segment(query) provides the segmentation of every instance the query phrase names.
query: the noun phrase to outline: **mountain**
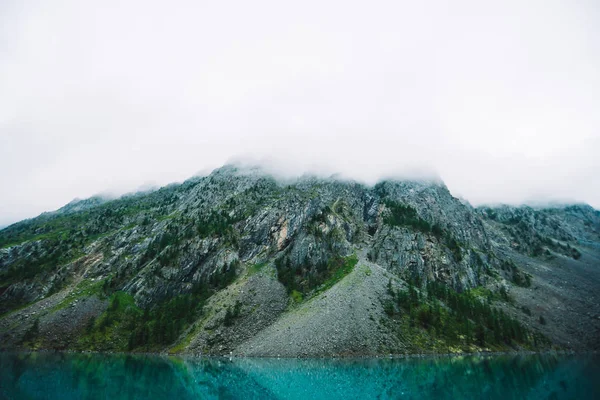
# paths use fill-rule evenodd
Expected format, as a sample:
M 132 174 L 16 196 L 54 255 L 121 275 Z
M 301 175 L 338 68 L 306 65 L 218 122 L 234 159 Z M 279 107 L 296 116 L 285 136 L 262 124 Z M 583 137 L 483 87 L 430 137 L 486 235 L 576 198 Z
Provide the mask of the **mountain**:
M 73 200 L 66 205 L 54 212 L 56 213 L 71 213 L 86 210 L 100 205 L 110 200 L 110 198 L 101 196 L 94 196 L 87 199 L 81 199 L 77 198 Z
M 111 200 L 98 198 L 71 203 L 58 211 L 12 225 L 0 232 L 0 349 L 20 348 L 286 356 L 364 355 L 553 349 L 592 350 L 600 349 L 600 212 L 586 205 L 553 206 L 549 208 L 500 206 L 475 208 L 453 196 L 443 183 L 435 181 L 385 180 L 371 187 L 352 181 L 307 176 L 282 182 L 258 168 L 244 169 L 229 165 L 183 183 Z

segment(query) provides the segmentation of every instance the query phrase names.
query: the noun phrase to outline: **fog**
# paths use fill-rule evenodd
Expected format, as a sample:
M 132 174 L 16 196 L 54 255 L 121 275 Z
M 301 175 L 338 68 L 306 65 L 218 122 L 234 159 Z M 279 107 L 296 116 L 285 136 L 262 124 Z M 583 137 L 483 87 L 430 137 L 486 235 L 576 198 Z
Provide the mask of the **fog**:
M 143 187 L 179 181 L 239 159 L 265 163 L 289 175 L 318 170 L 372 183 L 384 176 L 439 176 L 454 194 L 474 203 L 586 202 L 600 209 L 600 8 L 597 1 L 506 1 L 502 2 L 460 1 L 287 2 L 109 1 L 100 2 L 3 0 L 0 9 L 0 225 L 11 223 L 98 193 L 123 193 Z

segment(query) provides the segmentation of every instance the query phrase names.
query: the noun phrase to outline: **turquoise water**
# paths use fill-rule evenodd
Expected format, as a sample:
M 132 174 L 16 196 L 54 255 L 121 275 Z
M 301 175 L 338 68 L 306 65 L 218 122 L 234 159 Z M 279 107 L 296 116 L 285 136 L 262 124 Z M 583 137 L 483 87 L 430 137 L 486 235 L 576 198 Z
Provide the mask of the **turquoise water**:
M 535 355 L 409 359 L 315 359 L 307 360 L 285 359 L 215 359 L 150 356 L 51 353 L 0 353 L 0 398 L 17 399 L 249 399 L 420 399 L 600 399 L 600 355 Z

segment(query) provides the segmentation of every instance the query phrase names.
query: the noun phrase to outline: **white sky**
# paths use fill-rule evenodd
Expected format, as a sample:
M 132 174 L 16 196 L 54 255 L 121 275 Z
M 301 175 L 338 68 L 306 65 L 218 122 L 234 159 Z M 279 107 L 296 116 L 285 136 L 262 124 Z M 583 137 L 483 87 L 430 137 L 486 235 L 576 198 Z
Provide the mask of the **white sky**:
M 548 1 L 294 1 L 60 1 L 2 0 L 0 10 L 0 225 L 58 208 L 73 199 L 107 191 L 119 193 L 150 183 L 166 184 L 221 165 L 236 157 L 277 160 L 289 173 L 307 170 L 336 171 L 370 182 L 383 175 L 417 169 L 436 171 L 454 194 L 475 203 L 563 200 L 584 201 L 600 209 L 600 3 L 594 0 Z

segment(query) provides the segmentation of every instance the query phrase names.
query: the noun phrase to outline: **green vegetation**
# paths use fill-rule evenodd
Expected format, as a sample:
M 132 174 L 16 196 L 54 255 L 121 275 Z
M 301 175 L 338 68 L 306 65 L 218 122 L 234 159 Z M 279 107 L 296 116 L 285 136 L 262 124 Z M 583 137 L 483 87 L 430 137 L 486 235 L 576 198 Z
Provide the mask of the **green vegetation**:
M 228 213 L 224 210 L 220 212 L 214 211 L 200 219 L 196 225 L 196 233 L 201 237 L 207 237 L 215 235 L 218 236 L 226 236 L 234 234 L 233 225 L 243 219 L 243 218 L 230 217 Z
M 253 265 L 248 268 L 248 275 L 251 276 L 256 274 L 260 272 L 267 264 L 268 263 L 258 263 Z
M 189 325 L 201 316 L 206 300 L 215 292 L 230 284 L 235 277 L 235 268 L 232 272 L 228 271 L 221 274 L 216 278 L 211 279 L 210 284 L 200 284 L 195 286 L 191 293 L 182 295 L 176 296 L 150 309 L 144 310 L 142 317 L 136 320 L 135 326 L 130 335 L 127 347 L 128 350 L 149 350 L 163 347 L 174 343 Z M 225 316 L 228 324 L 239 315 L 241 304 L 236 303 L 233 310 L 227 310 L 229 314 Z
M 166 226 L 162 232 L 151 241 L 142 257 L 138 261 L 139 265 L 143 265 L 155 259 L 156 259 L 161 266 L 170 266 L 177 265 L 179 259 L 180 253 L 185 246 L 185 242 L 193 237 L 202 238 L 214 236 L 224 238 L 225 242 L 235 245 L 237 244 L 237 234 L 233 225 L 240 220 L 240 218 L 230 217 L 225 210 L 218 212 L 213 210 L 211 213 L 195 218 L 187 218 L 179 216 Z
M 439 346 L 444 347 L 467 348 L 472 345 L 484 348 L 500 349 L 506 346 L 520 346 L 528 348 L 537 348 L 547 346 L 551 343 L 540 333 L 530 331 L 501 310 L 491 306 L 490 296 L 483 302 L 479 293 L 472 291 L 459 293 L 445 285 L 431 281 L 427 286 L 426 291 L 418 291 L 410 281 L 407 291 L 394 291 L 390 283 L 388 290 L 394 300 L 384 304 L 384 310 L 389 316 L 402 315 L 406 320 L 410 329 L 423 329 L 436 340 Z
M 39 333 L 39 318 L 36 318 L 33 323 L 31 327 L 26 331 L 22 339 L 22 343 L 26 345 L 28 345 L 28 347 L 34 347 L 35 341 L 37 340 Z
M 224 316 L 223 324 L 226 326 L 231 326 L 236 318 L 238 318 L 241 312 L 242 303 L 238 301 L 237 300 L 235 304 L 233 307 L 229 306 L 226 311 L 225 318 Z
M 545 249 L 544 250 L 544 246 L 556 252 L 563 254 L 576 260 L 580 258 L 581 254 L 579 250 L 569 244 L 564 244 L 560 242 L 547 237 L 535 234 L 533 241 L 533 249 L 531 255 L 535 257 L 539 257 L 543 255 L 550 255 L 549 251 Z
M 73 212 L 66 210 L 62 212 L 44 214 L 34 219 L 23 221 L 8 227 L 0 232 L 0 248 L 18 244 L 28 241 L 43 240 L 66 240 L 74 244 L 84 243 L 90 239 L 115 230 L 127 225 L 126 221 L 139 214 L 147 214 L 151 212 L 157 217 L 166 215 L 170 213 L 170 207 L 177 199 L 177 191 L 190 189 L 186 184 L 166 187 L 151 193 L 127 196 L 101 204 L 91 208 Z
M 459 243 L 449 232 L 444 230 L 438 223 L 431 224 L 420 217 L 415 209 L 409 205 L 403 204 L 387 199 L 383 202 L 389 210 L 389 214 L 384 217 L 384 223 L 391 226 L 404 227 L 409 227 L 426 234 L 431 234 L 441 240 L 452 253 L 454 259 L 459 263 L 462 259 L 462 250 Z
M 292 299 L 295 303 L 301 303 L 304 299 L 304 297 L 302 293 L 296 290 L 292 290 L 290 294 L 290 295 Z
M 490 219 L 492 220 L 496 220 L 498 216 L 497 215 L 496 211 L 495 211 L 489 207 L 485 209 L 486 216 Z
M 109 302 L 109 306 L 106 311 L 96 318 L 91 318 L 87 321 L 84 334 L 80 339 L 78 344 L 82 349 L 101 350 L 125 350 L 128 330 L 133 328 L 136 320 L 142 312 L 135 304 L 133 297 L 127 293 L 123 292 L 117 292 L 110 296 Z
M 501 265 L 502 269 L 510 274 L 510 279 L 515 285 L 523 287 L 531 287 L 531 275 L 526 273 L 522 271 L 515 265 L 513 261 L 505 261 Z
M 458 262 L 462 261 L 462 255 L 461 248 L 459 244 L 454 237 L 453 238 L 450 234 L 446 234 L 444 238 L 446 246 L 450 249 L 453 255 L 454 259 Z
M 198 305 L 203 303 L 196 303 L 194 296 L 190 295 L 177 296 L 152 308 L 143 310 L 136 306 L 132 296 L 123 292 L 116 292 L 111 296 L 108 309 L 96 319 L 90 319 L 86 326 L 85 333 L 80 340 L 79 344 L 83 349 L 102 350 L 156 350 L 175 341 L 185 326 L 193 321 L 198 312 Z
M 174 343 L 187 328 L 201 316 L 204 305 L 209 297 L 217 291 L 230 284 L 236 277 L 235 264 L 229 266 L 228 270 L 215 274 L 205 283 L 200 283 L 194 286 L 190 293 L 174 296 L 152 306 L 142 309 L 136 305 L 132 296 L 125 292 L 117 291 L 110 296 L 108 309 L 97 318 L 89 320 L 85 329 L 85 333 L 80 340 L 79 345 L 81 349 L 103 350 L 156 351 Z M 241 305 L 236 305 L 229 314 L 231 320 L 239 315 Z
M 503 229 L 512 237 L 513 242 L 517 244 L 516 249 L 527 253 L 533 257 L 551 256 L 550 250 L 578 260 L 581 256 L 580 251 L 567 243 L 565 244 L 558 240 L 539 234 L 535 225 L 530 222 L 526 215 L 518 213 L 507 219 L 500 221 L 503 225 Z M 548 228 L 556 230 L 559 225 L 544 214 L 538 213 L 534 215 L 540 224 L 547 226 Z M 555 231 L 556 236 L 563 241 L 568 241 L 573 239 L 559 231 Z
M 84 298 L 87 298 L 94 295 L 98 295 L 103 296 L 105 291 L 103 290 L 106 280 L 106 279 L 96 281 L 88 280 L 84 280 L 77 285 L 77 287 L 72 290 L 70 294 L 65 297 L 61 302 L 54 306 L 51 310 L 53 312 L 60 310 L 70 305 L 73 301 Z
M 385 223 L 391 226 L 404 226 L 413 228 L 424 233 L 432 233 L 434 229 L 432 225 L 418 216 L 416 209 L 415 209 L 409 205 L 402 204 L 391 200 L 384 200 L 385 205 L 389 209 L 390 213 L 384 217 L 384 223 Z M 437 224 L 436 226 L 435 231 L 441 234 L 442 230 Z
M 83 255 L 81 249 L 73 248 L 67 239 L 60 239 L 55 238 L 47 240 L 42 244 L 33 247 L 30 254 L 26 257 L 20 257 L 6 270 L 0 273 L 0 286 L 6 286 L 12 283 L 32 278 L 37 274 L 54 269 L 57 265 L 63 265 L 75 260 Z
M 0 231 L 0 248 L 24 244 L 18 251 L 22 253 L 11 265 L 0 273 L 0 288 L 19 281 L 29 280 L 41 274 L 53 272 L 61 266 L 76 260 L 84 255 L 84 248 L 92 242 L 117 232 L 122 229 L 129 229 L 138 225 L 143 229 L 150 225 L 151 219 L 155 221 L 171 215 L 176 201 L 180 193 L 193 187 L 197 182 L 187 182 L 181 185 L 173 185 L 153 192 L 123 197 L 115 200 L 103 202 L 98 200 L 85 201 L 91 204 L 76 211 L 78 205 L 68 205 L 54 213 L 46 213 L 34 219 L 26 220 L 10 226 Z M 58 291 L 68 283 L 66 280 L 55 281 L 52 291 Z M 23 305 L 17 302 L 13 304 L 3 304 L 0 308 L 3 312 Z
M 327 278 L 319 288 L 318 287 L 319 291 L 323 291 L 327 290 L 333 286 L 353 270 L 358 261 L 358 257 L 354 254 L 347 257 L 334 257 L 329 261 L 327 269 L 329 273 Z
M 292 295 L 295 301 L 301 300 L 315 290 L 323 291 L 328 289 L 352 271 L 358 260 L 356 255 L 346 257 L 336 256 L 331 257 L 327 263 L 319 263 L 314 266 L 306 263 L 295 268 L 288 257 L 281 257 L 275 261 L 279 281 L 285 286 L 289 294 Z

